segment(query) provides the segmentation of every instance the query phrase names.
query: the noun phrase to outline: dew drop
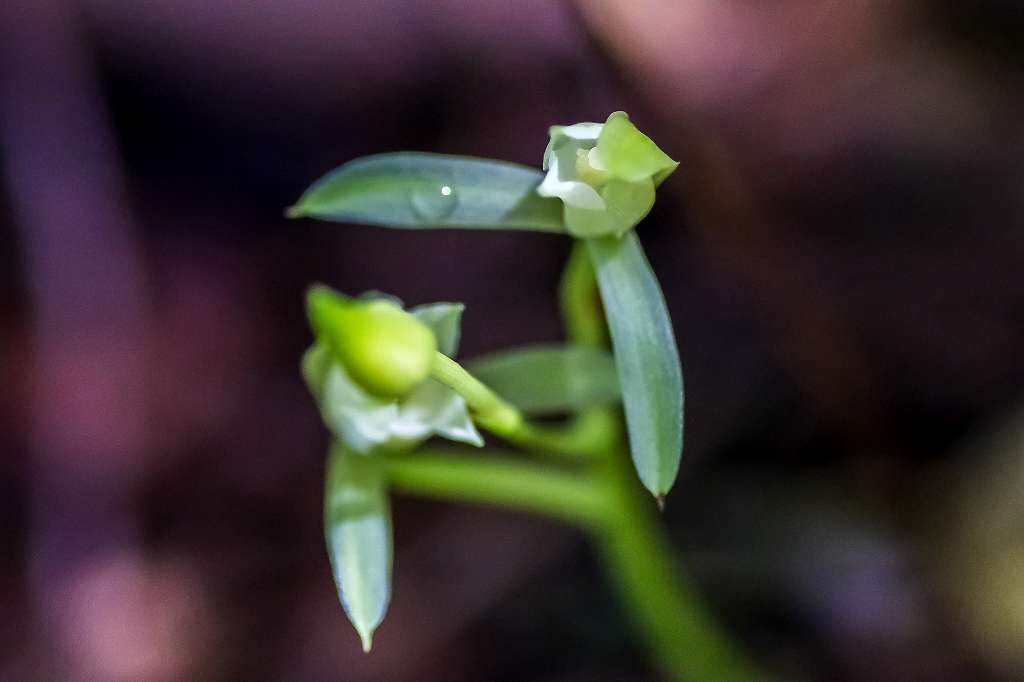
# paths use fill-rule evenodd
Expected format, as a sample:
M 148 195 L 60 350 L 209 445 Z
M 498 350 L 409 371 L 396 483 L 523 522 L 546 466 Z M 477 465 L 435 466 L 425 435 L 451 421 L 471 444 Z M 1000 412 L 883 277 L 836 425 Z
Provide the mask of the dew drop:
M 411 204 L 415 213 L 424 221 L 437 221 L 442 220 L 452 214 L 458 203 L 456 192 L 450 184 L 440 184 L 429 188 L 425 187 L 414 191 L 411 197 Z

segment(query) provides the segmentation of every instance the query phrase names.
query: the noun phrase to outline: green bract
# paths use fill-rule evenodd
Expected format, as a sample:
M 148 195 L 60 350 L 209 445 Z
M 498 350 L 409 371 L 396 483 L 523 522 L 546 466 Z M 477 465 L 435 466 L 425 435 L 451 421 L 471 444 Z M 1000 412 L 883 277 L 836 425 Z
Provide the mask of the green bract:
M 550 130 L 550 140 L 544 154 L 543 167 L 548 172 L 536 191 L 544 197 L 557 197 L 563 201 L 565 226 L 572 235 L 585 238 L 612 235 L 620 236 L 637 225 L 653 207 L 655 188 L 679 166 L 630 122 L 626 113 L 619 111 L 611 114 L 604 124 L 585 122 L 567 126 L 553 126 Z
M 428 376 L 435 351 L 451 356 L 456 353 L 462 304 L 440 303 L 419 306 L 406 313 L 397 300 L 380 296 L 350 299 L 323 287 L 315 287 L 309 294 L 310 317 L 318 339 L 302 359 L 304 379 L 317 400 L 326 425 L 344 446 L 363 455 L 378 450 L 408 450 L 434 435 L 479 446 L 484 444 L 470 417 L 463 397 Z

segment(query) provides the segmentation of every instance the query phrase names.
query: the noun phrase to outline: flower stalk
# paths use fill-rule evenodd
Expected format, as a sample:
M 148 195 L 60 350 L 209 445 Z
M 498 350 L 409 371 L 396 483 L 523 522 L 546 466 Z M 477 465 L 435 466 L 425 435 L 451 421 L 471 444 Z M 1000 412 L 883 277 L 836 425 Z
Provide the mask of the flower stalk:
M 505 401 L 472 375 L 455 361 L 442 353 L 435 352 L 431 369 L 431 376 L 447 386 L 464 398 L 476 423 L 500 436 L 510 436 L 518 431 L 522 424 L 523 418 L 519 410 Z

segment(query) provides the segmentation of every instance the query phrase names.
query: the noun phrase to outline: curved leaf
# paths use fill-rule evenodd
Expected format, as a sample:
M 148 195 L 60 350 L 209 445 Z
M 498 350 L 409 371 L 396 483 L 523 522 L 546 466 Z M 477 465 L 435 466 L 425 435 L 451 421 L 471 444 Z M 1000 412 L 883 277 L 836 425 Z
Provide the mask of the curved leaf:
M 353 453 L 336 444 L 329 451 L 325 493 L 325 536 L 336 587 L 345 612 L 359 634 L 365 652 L 370 650 L 373 632 L 382 620 L 390 600 L 393 547 L 393 533 L 383 469 L 378 460 Z
M 620 399 L 618 379 L 613 357 L 605 351 L 594 347 L 550 344 L 538 344 L 520 347 L 480 357 L 468 363 L 469 371 L 504 398 L 523 411 L 533 414 L 551 414 L 575 411 L 596 405 L 616 404 Z
M 683 384 L 680 362 L 672 327 L 663 295 L 635 233 L 631 231 L 620 239 L 606 238 L 587 241 L 609 325 L 626 415 L 633 460 L 641 481 L 656 497 L 662 498 L 672 486 L 677 474 L 682 448 L 683 408 Z
M 348 162 L 315 182 L 287 212 L 288 217 L 310 217 L 334 221 L 361 223 L 411 229 L 434 228 L 524 229 L 551 232 L 564 232 L 561 201 L 540 197 L 535 190 L 545 176 L 537 170 L 516 164 L 468 157 L 412 152 L 401 152 L 367 156 Z

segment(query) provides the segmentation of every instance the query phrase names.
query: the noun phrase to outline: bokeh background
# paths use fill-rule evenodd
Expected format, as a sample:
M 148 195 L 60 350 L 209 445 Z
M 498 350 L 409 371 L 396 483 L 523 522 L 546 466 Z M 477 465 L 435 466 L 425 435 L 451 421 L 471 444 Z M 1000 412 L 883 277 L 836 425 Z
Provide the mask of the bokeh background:
M 463 356 L 561 336 L 553 293 L 569 243 L 553 235 L 397 231 L 283 219 L 282 212 L 314 178 L 348 159 L 377 151 L 418 149 L 539 163 L 549 124 L 596 120 L 622 108 L 681 164 L 640 232 L 672 310 L 687 382 L 687 452 L 664 519 L 683 560 L 715 611 L 748 651 L 783 680 L 998 680 L 1024 677 L 1024 55 L 1024 12 L 1014 0 L 771 0 L 416 1 L 15 0 L 0 3 L 0 630 L 0 680 L 656 680 L 583 538 L 565 526 L 504 512 L 403 499 L 396 501 L 396 584 L 392 609 L 365 657 L 336 600 L 320 532 L 325 431 L 300 381 L 296 363 L 310 338 L 301 312 L 304 287 L 319 280 L 349 292 L 383 289 L 410 302 L 465 301 Z

